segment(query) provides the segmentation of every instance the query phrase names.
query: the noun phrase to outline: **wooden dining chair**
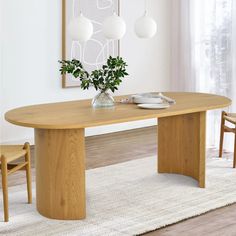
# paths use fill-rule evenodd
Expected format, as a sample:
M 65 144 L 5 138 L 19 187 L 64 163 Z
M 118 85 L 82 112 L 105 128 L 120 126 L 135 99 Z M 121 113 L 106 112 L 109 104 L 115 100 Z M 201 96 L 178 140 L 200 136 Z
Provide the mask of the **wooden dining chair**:
M 26 170 L 27 185 L 28 199 L 28 203 L 32 203 L 32 199 L 31 178 L 31 174 L 30 167 L 31 169 L 30 154 L 30 145 L 29 143 L 25 143 L 22 147 L 22 145 L 0 145 L 0 152 L 1 158 L 0 162 L 2 179 L 3 202 L 4 208 L 4 218 L 5 222 L 8 222 L 9 218 L 8 207 L 8 175 L 12 174 L 18 170 L 22 169 Z M 23 156 L 24 156 L 24 161 L 19 163 L 11 163 L 13 162 Z
M 225 132 L 229 132 L 234 133 L 235 137 L 234 142 L 234 155 L 233 168 L 235 168 L 236 166 L 236 113 L 227 113 L 224 111 L 222 112 L 221 121 L 221 127 L 220 138 L 219 157 L 222 157 L 223 149 L 224 134 Z M 232 128 L 228 126 L 226 126 L 225 121 L 227 121 L 232 124 L 235 126 Z

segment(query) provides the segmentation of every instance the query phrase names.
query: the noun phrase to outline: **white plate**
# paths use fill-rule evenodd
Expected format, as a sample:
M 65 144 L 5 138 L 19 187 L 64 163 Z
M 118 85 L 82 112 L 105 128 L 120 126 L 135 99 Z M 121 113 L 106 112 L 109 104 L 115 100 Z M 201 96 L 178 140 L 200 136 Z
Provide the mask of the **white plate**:
M 164 109 L 169 107 L 171 106 L 167 103 L 164 103 L 160 104 L 138 104 L 138 107 L 146 109 Z

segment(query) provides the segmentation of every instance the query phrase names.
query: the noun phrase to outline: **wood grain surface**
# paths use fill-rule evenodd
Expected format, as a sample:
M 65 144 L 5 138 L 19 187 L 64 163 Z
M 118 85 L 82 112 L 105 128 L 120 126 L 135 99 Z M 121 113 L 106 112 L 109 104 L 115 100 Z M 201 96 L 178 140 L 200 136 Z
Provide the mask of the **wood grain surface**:
M 192 177 L 198 181 L 200 187 L 205 187 L 205 155 L 206 149 L 205 144 L 206 122 L 206 112 L 199 112 L 182 115 L 174 116 L 169 117 L 159 118 L 158 123 L 158 173 L 171 173 L 180 174 Z
M 35 138 L 36 170 L 36 194 L 37 208 L 40 213 L 48 218 L 73 220 L 74 219 L 84 219 L 86 214 L 85 207 L 85 152 L 84 133 L 84 129 L 62 130 L 55 130 L 35 129 Z
M 211 94 L 195 93 L 182 93 L 172 92 L 163 94 L 176 100 L 176 104 L 172 105 L 170 108 L 161 110 L 154 110 L 140 109 L 134 104 L 122 104 L 117 102 L 115 108 L 105 109 L 94 109 L 91 105 L 91 100 L 87 100 L 64 102 L 30 106 L 19 108 L 9 111 L 5 115 L 5 119 L 11 123 L 22 126 L 29 127 L 47 129 L 65 129 L 82 128 L 102 125 L 125 122 L 146 119 L 170 116 L 204 111 L 214 109 L 226 107 L 231 104 L 231 100 L 225 97 Z M 116 101 L 128 96 L 123 96 L 119 97 L 115 97 Z

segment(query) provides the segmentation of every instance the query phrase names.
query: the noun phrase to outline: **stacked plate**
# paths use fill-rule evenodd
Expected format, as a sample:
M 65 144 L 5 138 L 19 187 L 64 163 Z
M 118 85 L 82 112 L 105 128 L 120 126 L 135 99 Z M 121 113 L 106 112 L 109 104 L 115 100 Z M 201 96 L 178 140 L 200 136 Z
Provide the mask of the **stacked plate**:
M 170 107 L 170 103 L 174 104 L 175 102 L 174 100 L 167 97 L 166 97 L 160 93 L 142 93 L 144 94 L 140 94 L 132 95 L 132 99 L 134 103 L 138 104 L 138 107 L 146 109 L 164 109 Z

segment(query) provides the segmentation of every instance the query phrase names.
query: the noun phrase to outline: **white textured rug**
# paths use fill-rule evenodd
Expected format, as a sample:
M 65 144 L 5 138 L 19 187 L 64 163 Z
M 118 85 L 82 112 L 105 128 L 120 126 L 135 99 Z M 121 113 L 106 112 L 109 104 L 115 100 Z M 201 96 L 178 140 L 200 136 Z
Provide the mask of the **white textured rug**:
M 232 160 L 211 158 L 207 160 L 207 182 L 206 189 L 197 188 L 197 182 L 190 178 L 178 175 L 156 174 L 156 157 L 150 157 L 87 171 L 87 219 L 80 221 L 66 221 L 50 220 L 39 215 L 35 208 L 35 204 L 31 205 L 25 204 L 26 198 L 25 185 L 9 188 L 10 200 L 10 223 L 0 222 L 0 235 L 22 235 L 26 236 L 30 235 L 53 235 L 62 236 L 68 235 L 111 236 L 115 235 L 120 236 L 135 235 L 150 231 L 208 211 L 217 208 L 236 202 L 236 169 L 232 169 Z M 2 203 L 0 210 L 1 218 L 3 219 Z

